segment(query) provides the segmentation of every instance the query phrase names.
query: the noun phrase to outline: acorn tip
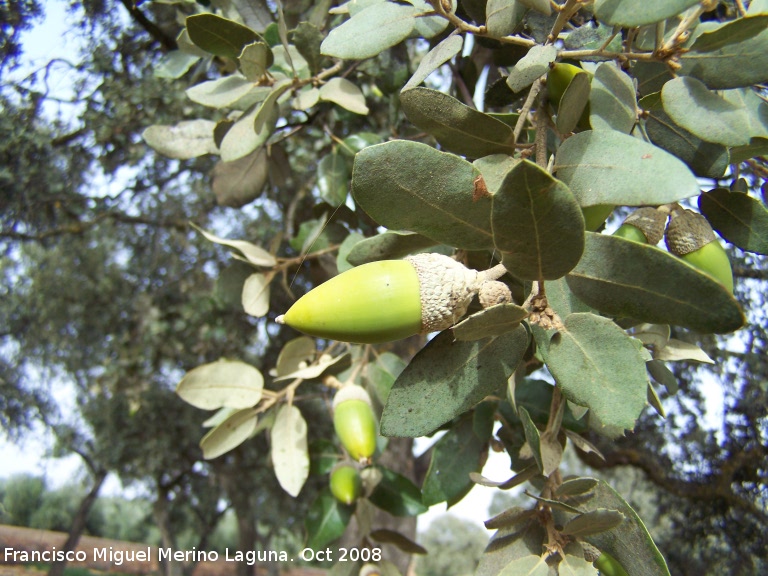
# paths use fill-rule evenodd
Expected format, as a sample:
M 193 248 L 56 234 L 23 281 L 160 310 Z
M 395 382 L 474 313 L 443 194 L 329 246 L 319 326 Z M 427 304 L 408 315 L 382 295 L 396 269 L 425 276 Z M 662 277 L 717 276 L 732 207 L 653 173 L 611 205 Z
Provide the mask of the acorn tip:
M 285 324 L 285 316 L 283 313 L 275 318 L 275 322 L 282 325 L 283 324 Z

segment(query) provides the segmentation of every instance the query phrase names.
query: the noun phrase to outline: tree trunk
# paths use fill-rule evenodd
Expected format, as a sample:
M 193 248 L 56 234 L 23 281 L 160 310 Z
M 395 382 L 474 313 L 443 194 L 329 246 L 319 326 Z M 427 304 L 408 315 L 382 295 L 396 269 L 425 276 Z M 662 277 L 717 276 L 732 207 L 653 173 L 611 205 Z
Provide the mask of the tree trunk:
M 157 497 L 153 505 L 153 515 L 161 537 L 161 547 L 175 549 L 175 537 L 171 528 L 170 521 L 170 513 L 168 505 L 168 497 L 169 489 L 162 486 L 160 482 L 157 482 Z M 165 560 L 159 562 L 163 576 L 183 576 L 183 569 L 180 563 L 173 561 L 169 561 Z
M 90 511 L 107 476 L 108 472 L 103 469 L 99 469 L 94 475 L 94 482 L 91 489 L 82 500 L 73 520 L 67 539 L 59 551 L 64 553 L 75 550 L 82 534 L 85 528 L 87 519 Z M 49 569 L 48 576 L 63 576 L 67 562 L 65 558 L 64 560 L 54 561 Z

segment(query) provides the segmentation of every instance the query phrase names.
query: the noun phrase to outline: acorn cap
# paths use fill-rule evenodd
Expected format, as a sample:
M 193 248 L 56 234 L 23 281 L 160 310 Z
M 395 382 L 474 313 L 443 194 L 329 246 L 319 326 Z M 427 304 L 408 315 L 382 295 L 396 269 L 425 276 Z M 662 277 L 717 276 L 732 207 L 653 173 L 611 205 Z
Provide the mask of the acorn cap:
M 716 236 L 711 226 L 704 216 L 690 210 L 679 210 L 672 213 L 665 235 L 665 241 L 669 251 L 679 257 L 696 251 L 715 240 Z
M 405 261 L 410 262 L 416 271 L 419 281 L 421 308 L 421 333 L 428 333 L 443 330 L 451 326 L 466 313 L 472 298 L 479 288 L 478 272 L 467 268 L 462 264 L 445 255 L 434 253 L 424 253 L 406 257 Z
M 356 385 L 347 385 L 337 391 L 333 399 L 333 403 L 332 404 L 334 409 L 342 402 L 349 400 L 360 400 L 366 403 L 370 406 L 372 406 L 370 395 L 367 392 L 363 387 Z
M 640 230 L 643 234 L 650 245 L 656 246 L 664 235 L 664 231 L 667 219 L 666 214 L 653 207 L 640 207 L 633 212 L 625 219 L 623 224 L 630 225 Z
M 512 297 L 511 292 L 508 286 L 502 282 L 498 281 L 486 281 L 481 284 L 478 295 L 481 306 L 485 309 L 495 305 L 512 302 Z

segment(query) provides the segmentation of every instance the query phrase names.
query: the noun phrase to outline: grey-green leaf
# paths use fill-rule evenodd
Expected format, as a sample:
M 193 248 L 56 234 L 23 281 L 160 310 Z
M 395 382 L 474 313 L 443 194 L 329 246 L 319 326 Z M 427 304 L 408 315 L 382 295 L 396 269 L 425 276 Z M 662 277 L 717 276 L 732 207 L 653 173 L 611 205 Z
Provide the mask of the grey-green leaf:
M 505 36 L 513 34 L 521 23 L 528 8 L 523 4 L 517 0 L 488 0 L 485 8 L 486 14 L 486 24 L 489 35 L 495 38 L 499 38 Z
M 298 408 L 291 405 L 283 405 L 278 412 L 271 430 L 271 459 L 277 479 L 283 489 L 293 497 L 297 497 L 309 474 L 310 461 L 308 452 L 307 435 L 307 424 Z
M 768 81 L 768 14 L 757 14 L 741 18 L 722 24 L 717 29 L 701 33 L 680 59 L 681 68 L 678 73 L 698 78 L 711 89 L 725 89 L 750 86 Z
M 381 225 L 393 230 L 408 230 L 419 233 L 435 241 L 464 249 L 489 249 L 494 246 L 490 229 L 491 202 L 487 199 L 473 200 L 472 193 L 474 180 L 480 174 L 470 163 L 452 154 L 440 152 L 424 144 L 407 141 L 393 141 L 368 147 L 356 154 L 352 177 L 352 193 L 359 206 Z
M 491 336 L 499 336 L 516 328 L 529 314 L 526 309 L 515 304 L 509 303 L 505 304 L 499 304 L 473 314 L 456 325 L 452 329 L 457 340 L 466 341 L 477 340 Z
M 595 15 L 603 22 L 613 25 L 619 25 L 627 27 L 633 27 L 658 22 L 675 15 L 698 3 L 698 0 L 645 0 L 641 2 L 634 0 L 595 0 L 594 5 Z
M 695 174 L 703 177 L 718 178 L 722 176 L 727 168 L 730 160 L 728 149 L 723 145 L 703 141 L 675 123 L 665 112 L 662 105 L 660 93 L 653 93 L 641 99 L 639 104 L 648 114 L 645 121 L 645 127 L 646 133 L 653 143 L 685 162 Z
M 352 248 L 347 256 L 347 261 L 355 266 L 370 262 L 386 259 L 398 259 L 414 252 L 418 252 L 435 245 L 435 241 L 418 234 L 388 231 L 378 235 L 361 240 Z
M 606 531 L 616 527 L 624 521 L 624 514 L 616 510 L 606 509 L 601 508 L 587 512 L 576 517 L 569 521 L 563 526 L 562 533 L 577 537 L 581 537 Z
M 261 195 L 269 175 L 269 162 L 266 150 L 262 147 L 239 159 L 231 162 L 218 161 L 212 172 L 212 189 L 219 205 L 238 208 L 250 203 Z
M 560 496 L 571 496 L 584 494 L 591 491 L 598 483 L 597 479 L 589 477 L 579 477 L 565 480 L 555 491 L 555 495 Z
M 557 177 L 567 184 L 582 207 L 600 204 L 637 206 L 646 205 L 658 205 L 675 202 L 698 194 L 699 186 L 695 177 L 683 162 L 660 148 L 631 136 L 614 131 L 602 130 L 581 132 L 567 139 L 557 151 L 554 167 Z
M 382 414 L 381 431 L 383 435 L 414 437 L 430 434 L 441 425 L 471 408 L 488 395 L 506 384 L 507 379 L 517 366 L 528 346 L 529 338 L 525 328 L 521 326 L 515 330 L 499 337 L 470 342 L 455 342 L 450 331 L 442 332 L 422 349 L 400 375 L 393 386 Z
M 400 99 L 403 110 L 410 121 L 419 128 L 433 135 L 444 148 L 456 153 L 475 158 L 500 153 L 512 155 L 515 153 L 513 129 L 499 120 L 476 110 L 441 92 L 423 87 L 417 87 L 401 92 Z
M 231 105 L 247 94 L 253 88 L 253 84 L 246 78 L 238 74 L 234 74 L 211 81 L 200 83 L 186 90 L 186 95 L 193 101 L 202 105 L 217 108 L 223 108 Z
M 209 120 L 199 119 L 180 122 L 174 126 L 160 125 L 152 125 L 145 129 L 142 136 L 146 143 L 158 152 L 171 158 L 180 159 L 190 159 L 210 153 L 217 153 L 218 151 L 214 141 L 213 134 L 215 123 Z
M 539 472 L 543 472 L 544 468 L 542 459 L 541 448 L 541 439 L 539 431 L 536 427 L 525 407 L 521 406 L 518 409 L 518 415 L 522 423 L 526 441 L 531 456 L 536 463 Z
M 646 391 L 648 379 L 640 342 L 631 338 L 620 328 L 609 319 L 589 313 L 574 313 L 565 318 L 565 329 L 545 336 L 537 331 L 537 342 L 541 348 L 547 366 L 552 373 L 566 398 L 579 405 L 589 408 L 593 425 L 595 418 L 599 421 L 598 425 L 631 430 L 646 403 Z
M 493 193 L 492 224 L 495 247 L 502 252 L 505 266 L 517 277 L 532 280 L 561 278 L 579 262 L 583 250 L 584 224 L 582 212 L 568 187 L 562 182 L 554 178 L 545 170 L 527 159 L 514 165 L 497 191 Z
M 663 250 L 614 236 L 587 233 L 584 254 L 578 265 L 567 277 L 568 286 L 581 301 L 606 314 L 628 317 L 651 323 L 679 325 L 704 333 L 728 333 L 743 326 L 744 318 L 740 306 L 724 286 L 705 273 Z
M 418 67 L 412 76 L 404 86 L 403 91 L 416 87 L 424 81 L 430 74 L 456 55 L 463 48 L 463 37 L 457 34 L 453 34 L 444 39 L 427 53 L 421 60 Z
M 595 72 L 590 95 L 590 125 L 595 130 L 616 130 L 628 134 L 632 129 L 637 119 L 637 105 L 633 79 L 610 61 L 599 65 Z
M 242 51 L 238 58 L 239 67 L 244 76 L 252 82 L 256 82 L 265 74 L 267 70 L 274 62 L 274 56 L 270 47 L 264 42 L 254 42 L 243 47 Z
M 710 90 L 700 81 L 691 77 L 679 77 L 666 83 L 661 92 L 664 110 L 674 122 L 703 140 L 729 146 L 748 145 L 750 138 L 750 117 L 744 105 L 739 106 Z
M 768 254 L 768 211 L 761 202 L 745 193 L 733 192 L 723 188 L 719 188 L 703 194 L 699 198 L 699 208 L 713 227 L 722 237 L 743 250 L 760 254 Z
M 178 384 L 176 392 L 184 401 L 198 408 L 212 410 L 224 407 L 242 409 L 251 407 L 258 403 L 261 398 L 264 382 L 263 377 L 257 369 L 241 361 L 219 360 L 219 361 L 199 366 L 188 372 Z
M 537 79 L 545 74 L 549 71 L 549 65 L 557 59 L 557 49 L 552 45 L 534 45 L 523 58 L 516 63 L 506 80 L 508 86 L 514 92 L 519 92 L 530 85 Z
M 413 6 L 398 4 L 391 2 L 379 2 L 369 6 L 330 32 L 321 45 L 321 54 L 346 59 L 363 59 L 372 57 L 397 44 L 409 36 L 415 25 L 417 11 Z
M 211 430 L 201 439 L 200 444 L 205 459 L 213 459 L 235 448 L 247 440 L 256 429 L 257 419 L 253 409 L 240 410 L 231 415 Z

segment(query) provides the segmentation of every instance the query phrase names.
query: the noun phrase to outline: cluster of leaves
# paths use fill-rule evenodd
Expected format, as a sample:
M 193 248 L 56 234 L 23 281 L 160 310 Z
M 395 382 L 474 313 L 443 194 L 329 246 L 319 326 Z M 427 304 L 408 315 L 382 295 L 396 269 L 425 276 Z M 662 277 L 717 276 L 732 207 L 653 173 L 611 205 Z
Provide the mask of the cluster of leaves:
M 582 435 L 588 429 L 612 439 L 632 430 L 648 402 L 663 413 L 654 382 L 674 394 L 677 382 L 665 361 L 711 361 L 700 349 L 670 337 L 670 324 L 704 333 L 730 333 L 745 324 L 740 305 L 717 279 L 662 249 L 598 232 L 608 214 L 623 207 L 660 206 L 671 212 L 698 195 L 699 210 L 726 241 L 748 252 L 766 254 L 768 210 L 741 185 L 700 193 L 699 178 L 732 180 L 740 164 L 764 153 L 768 144 L 767 104 L 756 86 L 767 81 L 768 7 L 761 0 L 724 15 L 721 22 L 702 19 L 714 8 L 708 2 L 566 2 L 554 11 L 551 3 L 526 1 L 448 2 L 355 0 L 331 10 L 330 30 L 324 35 L 325 14 L 290 28 L 278 2 L 277 22 L 259 31 L 212 12 L 189 16 L 175 51 L 158 73 L 178 79 L 200 62 L 218 62 L 223 76 L 188 88 L 189 99 L 214 109 L 218 120 L 198 119 L 147 128 L 143 137 L 156 150 L 175 158 L 220 154 L 212 183 L 220 203 L 238 207 L 256 199 L 284 164 L 293 129 L 307 128 L 316 110 L 332 104 L 337 114 L 371 115 L 366 97 L 380 94 L 387 75 L 349 77 L 366 62 L 344 68 L 344 60 L 380 59 L 421 37 L 431 41 L 414 74 L 401 82 L 398 103 L 411 125 L 388 143 L 367 132 L 330 137 L 337 146 L 316 163 L 316 191 L 323 217 L 305 222 L 288 247 L 301 255 L 285 258 L 250 243 L 205 236 L 238 251 L 235 256 L 256 269 L 243 283 L 242 300 L 245 310 L 258 318 L 270 313 L 270 283 L 301 262 L 337 250 L 336 269 L 426 249 L 460 254 L 475 268 L 501 261 L 516 301 L 476 312 L 457 326 L 436 336 L 405 366 L 366 347 L 316 349 L 314 342 L 302 337 L 287 344 L 270 375 L 277 390 L 265 389 L 262 372 L 239 361 L 223 360 L 194 369 L 180 382 L 178 394 L 199 408 L 219 409 L 202 444 L 208 458 L 220 455 L 262 431 L 271 430 L 272 463 L 285 491 L 297 496 L 312 469 L 306 422 L 296 404 L 298 386 L 313 381 L 328 391 L 343 383 L 366 383 L 380 402 L 382 435 L 416 437 L 447 430 L 432 449 L 430 466 L 421 489 L 381 467 L 381 483 L 364 499 L 394 514 L 419 514 L 428 504 L 459 501 L 475 483 L 508 489 L 528 481 L 539 490 L 533 510 L 511 509 L 488 522 L 498 529 L 477 574 L 565 572 L 594 575 L 594 552 L 610 554 L 632 574 L 669 574 L 665 563 L 637 514 L 606 482 L 588 477 L 563 479 L 558 469 L 568 440 L 581 451 L 597 451 Z M 429 86 L 432 73 L 454 65 L 470 37 L 494 60 L 497 80 L 490 82 L 485 101 L 501 111 L 487 113 Z M 351 514 L 322 494 L 307 524 L 315 546 L 339 536 Z M 478 475 L 497 419 L 503 423 L 496 440 L 511 454 L 515 476 L 498 483 Z M 349 181 L 355 209 L 389 231 L 365 238 L 355 230 L 372 231 L 354 219 L 329 224 L 327 205 L 344 212 Z M 564 60 L 583 63 L 560 95 L 547 94 L 543 77 Z M 357 515 L 364 542 L 391 540 L 412 552 L 408 539 L 377 533 L 366 520 L 366 504 L 358 504 Z M 545 366 L 556 386 L 532 374 Z M 593 226 L 594 211 L 605 213 Z

